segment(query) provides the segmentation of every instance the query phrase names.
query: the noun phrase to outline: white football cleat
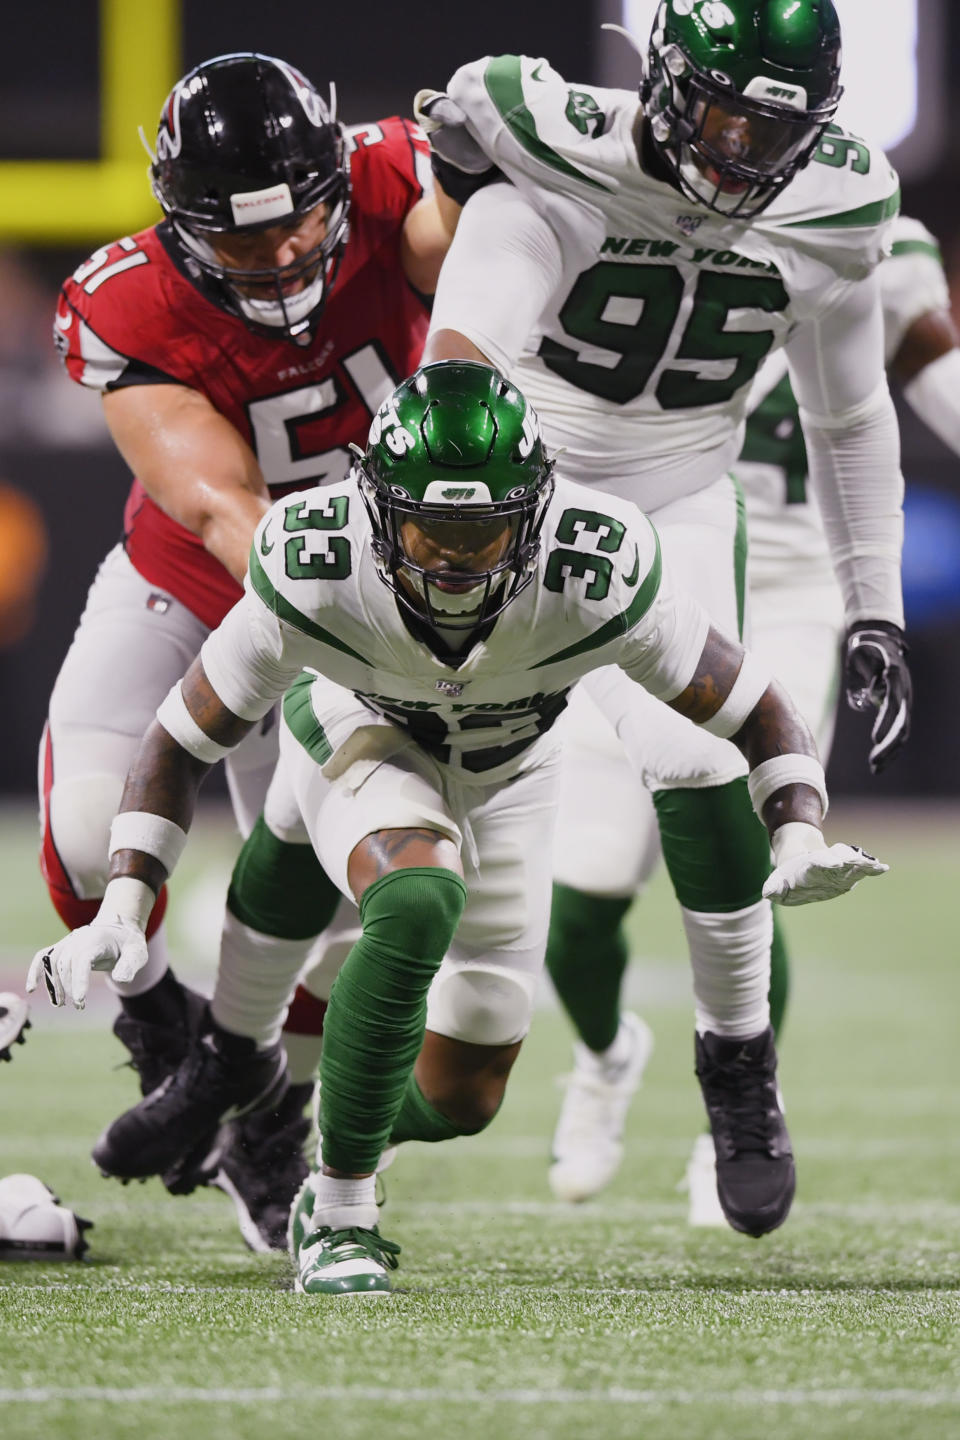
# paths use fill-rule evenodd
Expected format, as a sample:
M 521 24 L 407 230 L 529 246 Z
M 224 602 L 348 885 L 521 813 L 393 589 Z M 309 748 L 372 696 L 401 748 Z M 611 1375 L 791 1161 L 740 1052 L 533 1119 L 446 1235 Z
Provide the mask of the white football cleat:
M 10 1047 L 15 1043 L 23 1044 L 25 1040 L 25 1031 L 31 1027 L 28 1015 L 28 1003 L 25 998 L 12 992 L 0 992 L 0 1061 L 11 1061 Z
M 550 1187 L 557 1198 L 570 1203 L 582 1202 L 601 1192 L 615 1176 L 624 1157 L 623 1135 L 629 1104 L 639 1087 L 653 1048 L 653 1035 L 648 1025 L 637 1015 L 626 1011 L 621 1018 L 618 1034 L 610 1049 L 627 1053 L 614 1062 L 590 1050 L 579 1040 L 574 1046 L 574 1070 L 566 1079 L 566 1093 L 553 1139 L 552 1160 L 548 1175 Z
M 88 1248 L 84 1232 L 92 1227 L 92 1222 L 80 1218 L 61 1204 L 48 1186 L 32 1175 L 19 1173 L 7 1176 L 0 1180 L 0 1260 L 29 1260 L 52 1261 L 79 1259 Z
M 708 1131 L 697 1136 L 684 1177 L 677 1188 L 688 1192 L 688 1225 L 699 1228 L 728 1228 L 728 1222 L 720 1204 L 717 1188 L 715 1152 L 712 1136 Z

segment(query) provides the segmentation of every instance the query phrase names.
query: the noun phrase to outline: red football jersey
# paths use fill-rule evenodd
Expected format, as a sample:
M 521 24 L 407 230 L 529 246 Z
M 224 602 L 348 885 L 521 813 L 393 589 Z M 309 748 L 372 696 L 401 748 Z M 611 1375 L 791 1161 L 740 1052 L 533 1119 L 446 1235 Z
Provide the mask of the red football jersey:
M 400 262 L 403 220 L 423 192 L 422 179 L 429 174 L 428 148 L 420 130 L 410 122 L 393 117 L 372 125 L 351 127 L 351 201 L 348 239 L 316 333 L 308 346 L 266 337 L 208 300 L 190 278 L 166 222 L 100 249 L 63 284 L 55 321 L 55 340 L 72 379 L 102 392 L 134 384 L 179 383 L 201 392 L 241 433 L 254 450 L 272 495 L 343 478 L 349 466 L 348 442 L 364 445 L 372 416 L 395 385 L 418 367 L 428 323 L 427 307 L 406 279 Z M 148 580 L 183 603 L 213 628 L 239 597 L 241 589 L 197 537 L 169 517 L 135 480 L 124 510 L 125 546 L 133 565 Z

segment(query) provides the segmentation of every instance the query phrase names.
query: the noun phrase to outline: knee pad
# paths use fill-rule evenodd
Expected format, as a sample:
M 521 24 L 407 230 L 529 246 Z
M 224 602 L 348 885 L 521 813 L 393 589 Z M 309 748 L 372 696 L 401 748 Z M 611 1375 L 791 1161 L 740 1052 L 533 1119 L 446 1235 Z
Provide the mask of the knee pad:
M 426 1028 L 449 1038 L 473 1044 L 496 1046 L 513 1044 L 523 1039 L 529 1028 L 536 986 L 536 976 L 493 964 L 462 963 L 446 961 L 436 977 L 428 995 Z

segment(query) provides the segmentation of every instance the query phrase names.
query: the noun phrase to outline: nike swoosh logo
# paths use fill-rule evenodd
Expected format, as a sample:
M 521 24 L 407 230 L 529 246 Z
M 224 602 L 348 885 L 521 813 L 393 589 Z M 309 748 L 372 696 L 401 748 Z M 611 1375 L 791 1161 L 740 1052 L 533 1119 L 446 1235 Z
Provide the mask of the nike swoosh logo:
M 545 79 L 541 76 L 540 71 L 544 62 L 540 61 L 531 73 L 531 79 L 542 83 L 546 83 Z
M 639 547 L 635 545 L 635 563 L 632 571 L 630 575 L 626 577 L 624 583 L 631 588 L 636 585 L 639 578 L 640 565 L 639 556 Z
M 267 543 L 267 531 L 265 530 L 262 535 L 260 544 L 261 554 L 265 556 L 269 555 L 272 551 L 274 547 L 274 542 Z

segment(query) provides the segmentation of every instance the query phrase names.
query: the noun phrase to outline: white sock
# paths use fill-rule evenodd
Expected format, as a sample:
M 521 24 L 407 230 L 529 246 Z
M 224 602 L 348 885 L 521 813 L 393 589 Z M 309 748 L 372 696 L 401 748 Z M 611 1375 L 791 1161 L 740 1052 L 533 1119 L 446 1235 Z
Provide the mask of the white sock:
M 313 1227 L 328 1226 L 334 1229 L 353 1227 L 372 1228 L 376 1225 L 378 1216 L 375 1194 L 375 1175 L 354 1179 L 329 1176 L 321 1171 L 314 1178 L 315 1202 L 312 1217 Z
M 769 1026 L 770 949 L 772 941 L 772 914 L 769 901 L 761 901 L 742 910 L 724 913 L 695 912 L 681 907 L 691 957 L 697 1032 L 702 1034 L 708 1031 L 726 1038 L 752 1038 Z
M 265 935 L 246 926 L 228 911 L 225 915 L 216 985 L 210 1011 L 217 1024 L 234 1033 L 252 1037 L 262 1049 L 277 1043 L 295 985 L 312 941 L 281 939 Z

